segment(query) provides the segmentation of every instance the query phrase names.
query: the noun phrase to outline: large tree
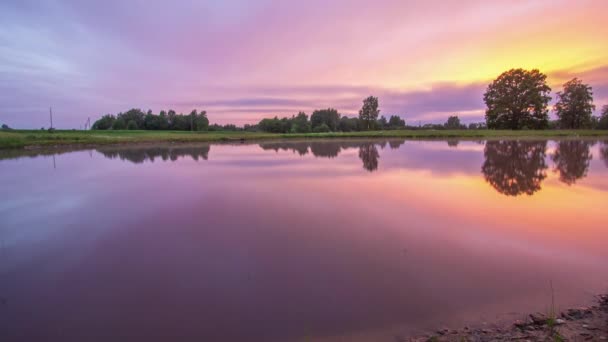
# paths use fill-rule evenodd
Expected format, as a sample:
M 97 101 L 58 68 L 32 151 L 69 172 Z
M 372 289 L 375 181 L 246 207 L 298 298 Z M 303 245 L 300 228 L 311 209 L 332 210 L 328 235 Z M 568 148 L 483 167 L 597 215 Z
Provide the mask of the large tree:
M 549 94 L 551 90 L 546 83 L 546 75 L 536 70 L 512 69 L 502 74 L 489 85 L 484 95 L 484 101 L 487 105 L 486 114 L 487 127 L 491 129 L 542 129 L 548 127 L 548 113 L 547 106 L 551 98 Z
M 560 128 L 574 129 L 589 128 L 592 122 L 592 114 L 595 109 L 593 102 L 593 96 L 592 87 L 583 83 L 578 78 L 574 78 L 563 85 L 563 91 L 557 93 L 558 100 L 555 106 L 555 111 L 558 118 Z
M 362 124 L 364 129 L 370 130 L 374 125 L 377 119 L 380 112 L 379 107 L 378 101 L 378 97 L 370 96 L 363 101 L 363 105 L 359 113 L 359 119 Z

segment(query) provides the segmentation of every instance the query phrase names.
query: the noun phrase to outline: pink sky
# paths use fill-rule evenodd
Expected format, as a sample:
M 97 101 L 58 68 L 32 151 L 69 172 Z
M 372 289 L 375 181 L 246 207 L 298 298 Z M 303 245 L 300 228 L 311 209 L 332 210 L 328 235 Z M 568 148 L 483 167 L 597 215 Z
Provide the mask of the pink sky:
M 178 111 L 206 110 L 212 123 L 254 123 L 263 117 L 292 115 L 300 111 L 311 112 L 314 108 L 334 107 L 347 116 L 356 114 L 363 98 L 371 94 L 379 97 L 382 115 L 398 114 L 411 124 L 445 121 L 448 115 L 456 113 L 466 122 L 483 120 L 484 107 L 482 96 L 486 85 L 501 72 L 515 67 L 538 68 L 549 75 L 549 83 L 556 92 L 565 80 L 576 76 L 593 85 L 597 107 L 608 103 L 608 30 L 603 17 L 608 11 L 607 1 L 426 1 L 320 1 L 181 1 L 177 4 L 160 1 L 121 1 L 89 2 L 72 0 L 56 1 L 6 0 L 0 4 L 0 121 L 14 127 L 35 128 L 48 125 L 48 107 L 53 106 L 57 127 L 78 128 L 89 116 L 93 120 L 106 113 L 114 113 L 134 107 L 156 111 L 172 108 Z

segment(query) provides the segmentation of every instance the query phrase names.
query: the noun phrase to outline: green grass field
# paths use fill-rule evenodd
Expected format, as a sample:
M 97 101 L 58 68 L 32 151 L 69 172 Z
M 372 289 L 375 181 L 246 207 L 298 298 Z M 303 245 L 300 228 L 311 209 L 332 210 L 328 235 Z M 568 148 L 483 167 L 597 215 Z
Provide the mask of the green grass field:
M 194 132 L 172 131 L 74 131 L 70 130 L 50 132 L 37 130 L 13 130 L 9 131 L 0 131 L 0 149 L 36 147 L 71 146 L 165 142 L 207 142 L 253 140 L 286 139 L 298 138 L 303 139 L 326 138 L 395 138 L 418 139 L 456 138 L 469 139 L 506 138 L 549 138 L 572 137 L 608 137 L 608 130 L 551 130 L 529 131 L 493 130 L 406 130 L 326 133 L 284 134 L 241 132 Z

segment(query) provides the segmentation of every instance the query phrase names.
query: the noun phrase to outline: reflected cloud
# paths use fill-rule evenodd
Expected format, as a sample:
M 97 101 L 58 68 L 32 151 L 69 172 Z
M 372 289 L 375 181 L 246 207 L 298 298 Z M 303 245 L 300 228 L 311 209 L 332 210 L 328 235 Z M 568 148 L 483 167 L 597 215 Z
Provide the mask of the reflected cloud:
M 482 167 L 482 171 L 486 181 L 490 184 L 500 193 L 509 196 L 516 196 L 524 194 L 531 195 L 541 189 L 541 182 L 547 177 L 546 172 L 547 166 L 545 161 L 547 141 L 488 141 L 484 150 L 485 161 Z
M 552 157 L 553 162 L 555 163 L 554 172 L 558 172 L 560 181 L 568 185 L 572 185 L 578 180 L 586 176 L 592 156 L 590 149 L 594 142 L 578 140 L 565 140 L 559 142 L 555 151 Z

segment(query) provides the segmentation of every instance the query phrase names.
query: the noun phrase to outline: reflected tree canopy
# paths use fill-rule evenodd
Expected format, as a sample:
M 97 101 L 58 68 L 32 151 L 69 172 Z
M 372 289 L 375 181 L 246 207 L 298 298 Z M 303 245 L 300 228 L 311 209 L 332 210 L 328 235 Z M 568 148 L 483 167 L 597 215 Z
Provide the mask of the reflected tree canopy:
M 487 141 L 484 151 L 485 162 L 482 167 L 482 171 L 486 181 L 492 185 L 498 192 L 510 196 L 517 196 L 523 194 L 531 195 L 541 189 L 541 183 L 546 177 L 546 172 L 547 166 L 545 161 L 547 141 Z
M 210 145 L 206 145 L 188 146 L 162 147 L 153 147 L 123 148 L 119 147 L 111 148 L 110 147 L 98 148 L 97 151 L 104 155 L 106 158 L 113 159 L 117 158 L 139 164 L 148 161 L 154 162 L 157 157 L 165 161 L 170 160 L 175 162 L 178 158 L 188 156 L 197 161 L 200 159 L 207 160 L 210 149 Z
M 556 150 L 552 157 L 552 159 L 555 164 L 554 171 L 559 173 L 559 180 L 569 185 L 574 184 L 577 180 L 586 177 L 592 155 L 589 148 L 594 144 L 588 141 L 574 140 L 565 140 L 558 143 Z
M 258 145 L 264 150 L 285 151 L 292 151 L 297 152 L 301 156 L 307 154 L 309 150 L 313 156 L 320 158 L 335 158 L 343 151 L 350 149 L 359 149 L 359 157 L 363 163 L 363 167 L 370 172 L 378 169 L 379 164 L 378 160 L 380 157 L 378 148 L 384 148 L 388 146 L 392 149 L 397 149 L 405 143 L 405 139 L 392 139 L 390 140 L 366 141 L 357 140 L 333 141 L 313 141 L 295 142 L 287 141 L 262 143 Z
M 608 166 L 608 141 L 602 141 L 601 144 L 599 154 L 600 152 L 600 157 L 604 162 L 607 168 Z
M 370 172 L 377 170 L 378 166 L 379 153 L 377 148 L 375 144 L 365 144 L 359 147 L 359 157 L 363 163 L 363 168 Z
M 305 142 L 295 142 L 291 143 L 277 142 L 272 142 L 268 143 L 262 143 L 258 145 L 264 150 L 273 150 L 278 153 L 280 150 L 287 151 L 292 151 L 297 154 L 301 156 L 306 155 L 309 151 L 309 143 Z
M 390 149 L 399 149 L 399 147 L 405 143 L 405 140 L 389 140 L 388 144 L 389 144 Z
M 447 142 L 448 146 L 451 147 L 457 147 L 459 143 L 459 140 L 452 139 L 448 139 Z

